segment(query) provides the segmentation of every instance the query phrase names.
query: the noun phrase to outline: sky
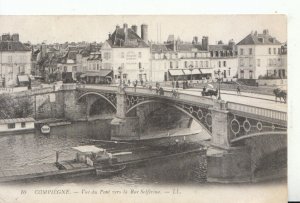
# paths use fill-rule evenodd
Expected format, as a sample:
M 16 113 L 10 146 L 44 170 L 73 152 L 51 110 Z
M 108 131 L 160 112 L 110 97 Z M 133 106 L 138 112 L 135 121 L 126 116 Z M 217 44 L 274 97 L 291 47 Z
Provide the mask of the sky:
M 123 26 L 124 23 L 127 23 L 129 27 L 134 24 L 138 26 L 138 32 L 140 35 L 140 24 L 148 24 L 149 40 L 161 42 L 166 41 L 169 34 L 173 34 L 181 39 L 185 41 L 192 41 L 193 36 L 197 36 L 201 42 L 202 36 L 209 36 L 209 43 L 213 44 L 220 40 L 226 43 L 232 38 L 237 43 L 252 31 L 258 30 L 258 33 L 262 33 L 263 29 L 268 29 L 270 34 L 282 42 L 287 42 L 287 19 L 285 15 L 274 14 L 276 15 L 176 15 L 153 15 L 149 16 L 133 15 L 100 15 L 96 16 L 80 15 L 66 16 L 68 15 L 54 16 L 0 16 L 0 33 L 19 33 L 21 42 L 40 43 L 44 41 L 48 43 L 59 42 L 57 43 L 86 41 L 89 42 L 104 42 L 108 37 L 109 32 L 113 32 L 116 25 Z

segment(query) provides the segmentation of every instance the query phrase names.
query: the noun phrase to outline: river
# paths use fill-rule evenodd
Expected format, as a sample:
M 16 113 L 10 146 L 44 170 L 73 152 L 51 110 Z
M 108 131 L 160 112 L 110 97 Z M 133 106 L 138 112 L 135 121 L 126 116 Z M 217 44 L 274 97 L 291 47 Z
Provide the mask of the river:
M 109 126 L 110 120 L 96 120 L 89 122 L 77 122 L 70 125 L 53 127 L 49 136 L 46 136 L 38 132 L 30 134 L 8 135 L 0 137 L 0 169 L 10 169 L 27 165 L 31 165 L 45 163 L 51 163 L 55 162 L 55 151 L 61 151 L 59 159 L 64 160 L 73 159 L 75 153 L 70 148 L 78 145 L 93 144 L 107 149 L 125 147 L 121 144 L 97 142 L 94 140 L 104 140 L 108 139 Z M 116 176 L 101 180 L 94 177 L 89 177 L 75 178 L 64 180 L 52 180 L 55 184 L 76 183 L 95 183 L 100 182 L 104 184 L 153 184 L 164 184 L 175 183 L 185 184 L 202 183 L 206 182 L 206 159 L 205 154 L 193 155 L 187 159 L 183 158 L 179 161 L 176 159 L 156 161 L 136 168 L 131 168 Z

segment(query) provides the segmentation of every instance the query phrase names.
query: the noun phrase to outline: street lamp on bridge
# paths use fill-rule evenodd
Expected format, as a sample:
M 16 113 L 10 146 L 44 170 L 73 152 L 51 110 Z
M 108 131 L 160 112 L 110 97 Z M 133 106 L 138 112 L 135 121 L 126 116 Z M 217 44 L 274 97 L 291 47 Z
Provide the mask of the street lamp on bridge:
M 118 71 L 120 75 L 120 82 L 119 86 L 122 87 L 122 83 L 123 85 L 122 80 L 122 76 L 123 68 L 120 66 L 118 69 Z
M 223 75 L 224 73 L 220 71 L 220 68 L 217 72 L 218 78 L 217 78 L 219 85 L 218 89 L 219 95 L 218 96 L 218 100 L 221 100 L 221 95 L 220 88 L 221 80 L 223 79 Z
M 193 64 L 189 65 L 189 69 L 191 73 L 190 82 L 192 85 L 192 77 L 193 65 L 191 65 Z

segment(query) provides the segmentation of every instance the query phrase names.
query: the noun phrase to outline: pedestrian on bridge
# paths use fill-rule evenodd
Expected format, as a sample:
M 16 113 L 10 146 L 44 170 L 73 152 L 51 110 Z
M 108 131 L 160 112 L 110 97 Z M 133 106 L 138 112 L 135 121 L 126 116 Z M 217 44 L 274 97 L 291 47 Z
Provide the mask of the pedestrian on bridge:
M 238 84 L 237 89 L 237 95 L 240 95 L 241 94 L 240 87 Z

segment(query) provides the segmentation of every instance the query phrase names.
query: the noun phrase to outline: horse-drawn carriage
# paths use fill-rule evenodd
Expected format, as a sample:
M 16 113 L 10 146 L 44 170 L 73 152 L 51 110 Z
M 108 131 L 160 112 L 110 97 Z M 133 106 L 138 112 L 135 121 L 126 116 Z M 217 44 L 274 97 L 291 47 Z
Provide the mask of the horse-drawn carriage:
M 281 97 L 282 98 L 284 103 L 286 103 L 287 97 L 287 92 L 284 90 L 279 89 L 281 88 L 277 88 L 273 90 L 273 92 L 275 95 L 275 102 L 277 102 L 277 98 L 279 98 L 280 100 L 281 103 Z
M 214 96 L 217 96 L 218 94 L 218 89 L 215 89 L 212 85 L 208 85 L 208 86 L 203 88 L 202 95 L 203 96 L 212 96 L 210 97 Z

